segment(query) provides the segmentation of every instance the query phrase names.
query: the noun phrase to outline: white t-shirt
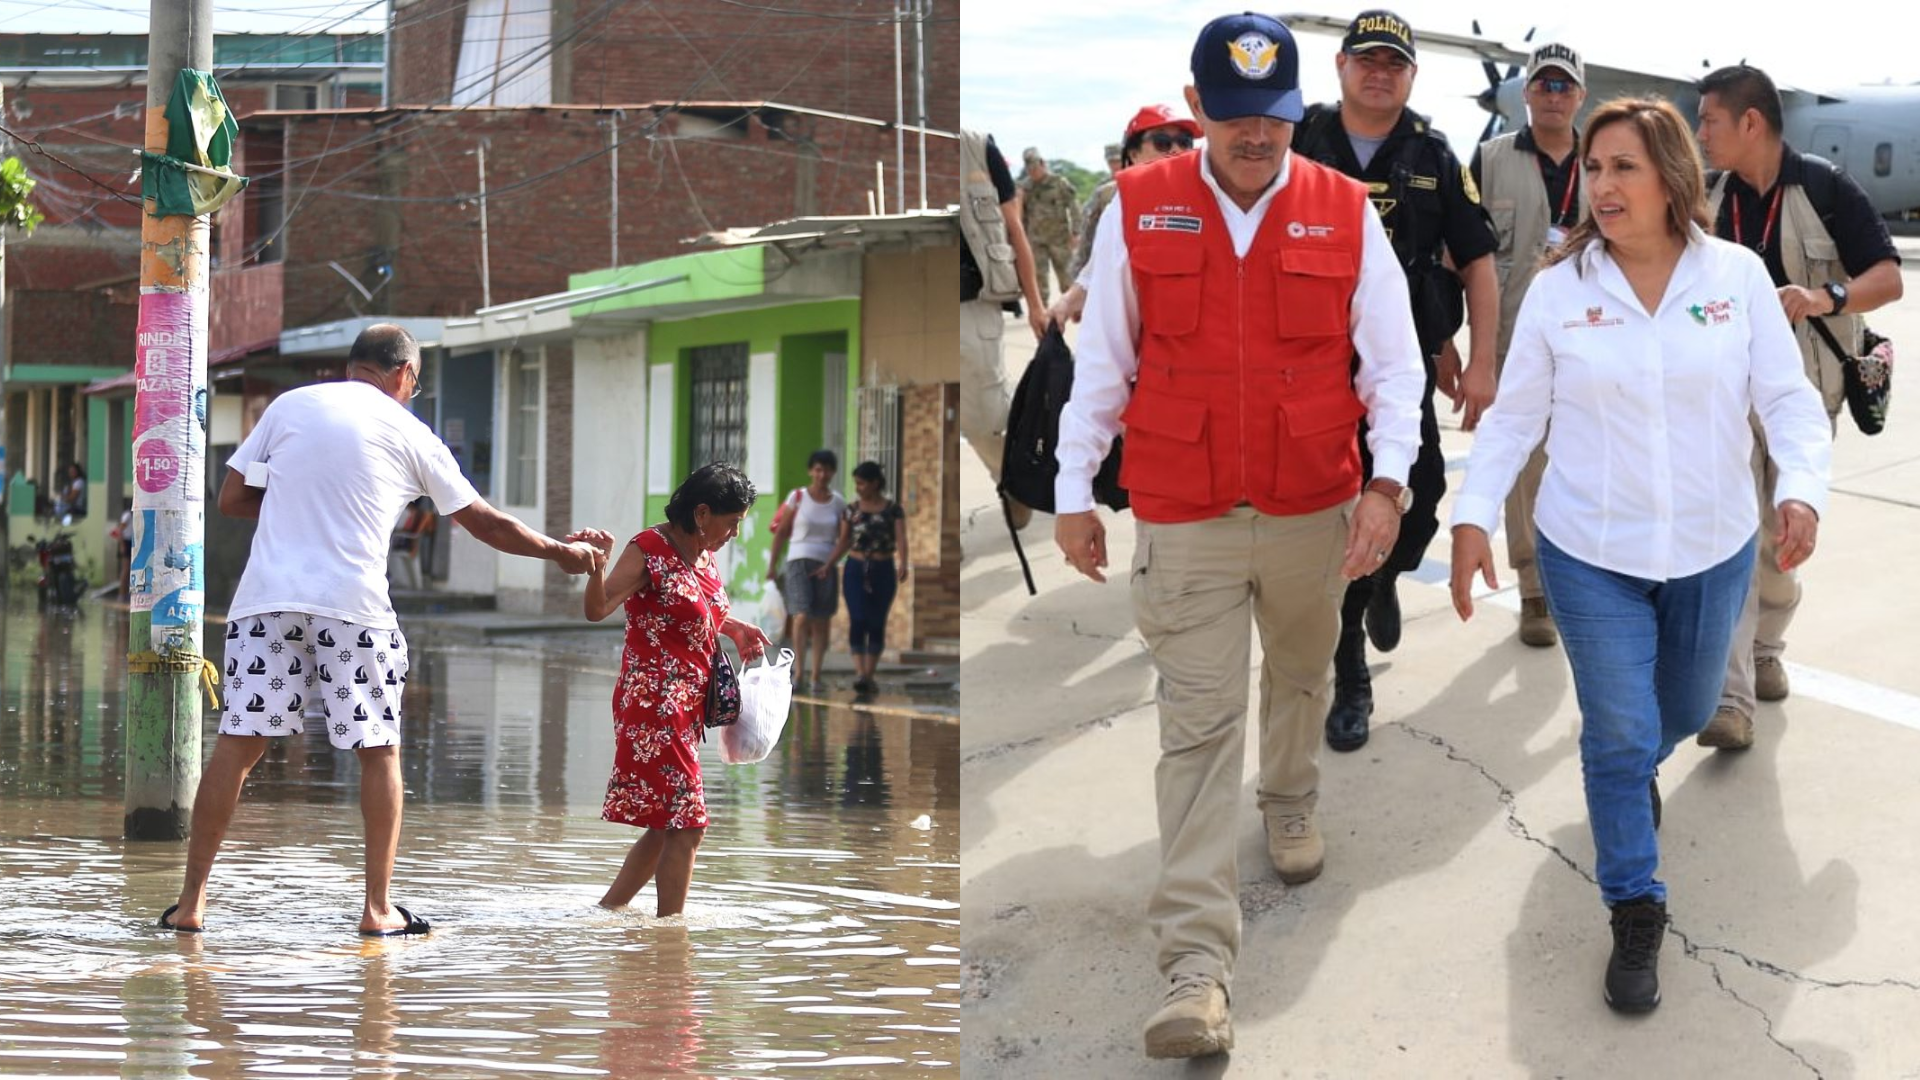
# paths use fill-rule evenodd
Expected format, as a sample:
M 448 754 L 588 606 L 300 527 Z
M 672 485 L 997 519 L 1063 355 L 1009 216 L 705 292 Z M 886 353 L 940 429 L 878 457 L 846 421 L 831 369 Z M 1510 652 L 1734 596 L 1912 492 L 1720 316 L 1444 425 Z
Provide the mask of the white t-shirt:
M 454 514 L 479 498 L 445 445 L 419 418 L 370 383 L 346 381 L 300 387 L 275 398 L 228 464 L 244 477 L 265 467 L 265 494 L 250 555 L 229 609 L 229 618 L 275 611 L 296 611 L 334 618 L 374 629 L 398 628 L 387 590 L 386 570 L 391 528 L 406 504 L 424 493 L 442 514 Z
M 790 497 L 790 501 L 797 500 L 797 511 L 794 516 L 787 556 L 788 560 L 809 559 L 824 562 L 830 558 L 838 540 L 840 523 L 845 514 L 847 504 L 839 492 L 831 492 L 828 502 L 819 502 L 801 488 Z

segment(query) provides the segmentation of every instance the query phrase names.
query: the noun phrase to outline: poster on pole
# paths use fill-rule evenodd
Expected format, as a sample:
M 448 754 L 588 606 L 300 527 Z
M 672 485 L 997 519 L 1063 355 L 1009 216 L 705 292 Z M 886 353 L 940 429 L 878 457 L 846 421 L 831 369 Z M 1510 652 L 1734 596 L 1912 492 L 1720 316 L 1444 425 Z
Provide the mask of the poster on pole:
M 199 651 L 198 633 L 204 605 L 202 523 L 204 515 L 208 311 L 206 291 L 148 286 L 141 291 L 135 366 L 136 392 L 132 442 L 135 555 L 132 568 L 132 609 L 150 613 L 155 651 L 164 656 L 178 650 Z

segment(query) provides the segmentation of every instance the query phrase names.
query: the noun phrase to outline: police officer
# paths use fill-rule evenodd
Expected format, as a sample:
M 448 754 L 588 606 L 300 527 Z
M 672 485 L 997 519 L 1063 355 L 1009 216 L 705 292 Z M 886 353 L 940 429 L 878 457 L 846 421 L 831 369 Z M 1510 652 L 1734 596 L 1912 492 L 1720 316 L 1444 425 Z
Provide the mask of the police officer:
M 1081 212 L 1077 192 L 1066 177 L 1051 173 L 1043 157 L 1036 148 L 1029 147 L 1024 153 L 1025 175 L 1019 184 L 1023 224 L 1035 257 L 1041 306 L 1045 307 L 1051 295 L 1048 271 L 1049 265 L 1063 292 L 1073 284 L 1070 265 L 1081 227 Z
M 1211 21 L 1193 47 L 1187 103 L 1203 129 L 1207 148 L 1124 169 L 1091 253 L 1073 391 L 1060 417 L 1055 536 L 1070 564 L 1096 581 L 1104 580 L 1105 530 L 1092 506 L 1092 479 L 1123 423 L 1129 440 L 1120 477 L 1129 491 L 1137 532 L 1129 584 L 1135 619 L 1156 666 L 1161 755 L 1154 774 L 1162 860 L 1148 913 L 1156 933 L 1164 999 L 1142 1033 L 1148 1057 L 1193 1057 L 1225 1051 L 1233 1045 L 1228 999 L 1241 934 L 1235 805 L 1242 787 L 1252 622 L 1262 639 L 1258 793 L 1271 863 L 1283 882 L 1302 885 L 1322 872 L 1326 848 L 1317 823 L 1319 729 L 1344 586 L 1386 562 L 1398 530 L 1408 469 L 1417 451 L 1423 377 L 1402 274 L 1363 185 L 1287 151 L 1302 110 L 1296 46 L 1286 26 L 1271 17 L 1244 13 Z M 1378 473 L 1364 488 L 1352 424 L 1364 414 Z
M 1470 174 L 1426 119 L 1406 107 L 1415 77 L 1415 43 L 1410 25 L 1389 10 L 1364 11 L 1351 22 L 1335 61 L 1343 93 L 1338 105 L 1310 107 L 1294 133 L 1293 150 L 1365 183 L 1406 275 L 1414 320 L 1426 371 L 1420 451 L 1408 481 L 1414 497 L 1390 556 L 1378 572 L 1351 583 L 1346 593 L 1335 665 L 1335 695 L 1325 723 L 1328 746 L 1338 751 L 1355 751 L 1367 742 L 1373 705 L 1364 644 L 1369 636 L 1383 652 L 1399 643 L 1401 620 L 1396 588 L 1397 574 L 1417 568 L 1438 526 L 1437 507 L 1447 485 L 1432 394 L 1437 385 L 1464 412 L 1462 428 L 1471 431 L 1495 394 L 1493 331 L 1499 313 L 1492 253 L 1498 245 Z M 1450 340 L 1462 324 L 1462 280 L 1470 333 L 1470 363 L 1463 372 Z M 1361 440 L 1364 467 L 1373 475 L 1365 438 Z
M 1585 100 L 1583 63 L 1574 49 L 1552 42 L 1535 50 L 1529 61 L 1523 93 L 1530 121 L 1518 131 L 1488 140 L 1476 150 L 1470 170 L 1481 191 L 1500 241 L 1495 257 L 1500 303 L 1496 358 L 1503 368 L 1520 304 L 1546 250 L 1558 246 L 1583 215 L 1586 201 L 1577 160 L 1579 133 L 1574 121 Z M 1519 637 L 1528 646 L 1551 647 L 1558 641 L 1536 565 L 1533 508 L 1546 463 L 1544 450 L 1536 447 L 1506 501 L 1504 519 L 1508 559 L 1518 578 L 1522 602 Z

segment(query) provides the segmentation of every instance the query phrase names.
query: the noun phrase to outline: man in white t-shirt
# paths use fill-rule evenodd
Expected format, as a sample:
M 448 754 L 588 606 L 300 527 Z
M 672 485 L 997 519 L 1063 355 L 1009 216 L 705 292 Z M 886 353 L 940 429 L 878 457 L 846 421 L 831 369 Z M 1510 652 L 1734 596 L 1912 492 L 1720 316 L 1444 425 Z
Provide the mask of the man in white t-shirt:
M 366 897 L 359 930 L 368 937 L 426 933 L 430 925 L 389 900 L 388 891 L 400 829 L 402 797 L 398 750 L 401 691 L 408 672 L 407 650 L 388 596 L 385 566 L 391 525 L 406 504 L 424 494 L 478 540 L 507 553 L 552 560 L 569 574 L 587 573 L 598 556 L 592 545 L 547 537 L 487 504 L 463 476 L 446 445 L 405 406 L 418 390 L 420 352 L 412 336 L 400 326 L 379 324 L 362 331 L 349 352 L 346 380 L 297 388 L 276 398 L 232 457 L 217 501 L 222 514 L 259 520 L 248 561 L 229 610 L 225 673 L 227 694 L 216 744 L 196 793 L 185 882 L 177 903 L 160 916 L 160 926 L 186 933 L 201 930 L 207 880 L 248 774 L 264 753 L 267 737 L 302 734 L 304 717 L 322 718 L 333 746 L 356 751 L 362 766 L 361 803 L 366 826 Z

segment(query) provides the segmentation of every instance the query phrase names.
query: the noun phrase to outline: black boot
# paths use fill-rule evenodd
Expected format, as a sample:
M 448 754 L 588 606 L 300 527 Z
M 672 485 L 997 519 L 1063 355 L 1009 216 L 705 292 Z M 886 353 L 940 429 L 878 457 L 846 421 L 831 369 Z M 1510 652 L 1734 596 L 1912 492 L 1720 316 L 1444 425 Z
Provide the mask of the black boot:
M 1364 630 L 1357 626 L 1342 629 L 1335 657 L 1335 688 L 1334 699 L 1326 720 L 1326 735 L 1329 748 L 1339 752 L 1352 752 L 1365 745 L 1369 737 L 1369 723 L 1373 708 L 1370 680 L 1366 659 Z
M 1397 578 L 1400 572 L 1390 569 L 1381 569 L 1373 575 L 1372 591 L 1364 617 L 1365 630 L 1372 644 L 1383 653 L 1393 651 L 1400 642 L 1402 625 L 1400 605 L 1397 594 Z
M 1658 957 L 1668 920 L 1665 902 L 1642 897 L 1616 904 L 1612 909 L 1611 922 L 1614 946 L 1605 977 L 1605 1001 L 1616 1011 L 1626 1013 L 1644 1013 L 1652 1011 L 1660 1002 L 1657 968 Z

